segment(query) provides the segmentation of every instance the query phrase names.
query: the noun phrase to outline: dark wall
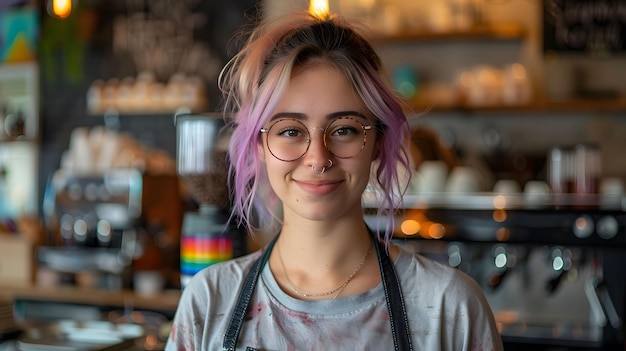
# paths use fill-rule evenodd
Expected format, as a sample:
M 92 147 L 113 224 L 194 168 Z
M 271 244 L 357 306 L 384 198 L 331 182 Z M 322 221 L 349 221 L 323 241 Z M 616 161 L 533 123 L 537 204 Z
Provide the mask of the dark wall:
M 104 118 L 100 115 L 90 115 L 87 111 L 86 94 L 93 81 L 137 75 L 138 68 L 130 55 L 120 50 L 114 50 L 113 35 L 114 22 L 117 16 L 127 16 L 134 5 L 133 14 L 139 4 L 148 4 L 148 1 L 125 0 L 80 0 L 78 9 L 66 20 L 52 19 L 42 8 L 42 24 L 40 53 L 41 75 L 41 141 L 39 194 L 43 201 L 47 181 L 53 172 L 59 168 L 62 154 L 69 146 L 70 136 L 75 127 L 89 127 L 104 125 Z M 203 0 L 195 2 L 191 1 L 185 3 L 198 3 L 193 7 L 194 14 L 202 14 L 203 25 L 194 32 L 194 40 L 204 42 L 222 66 L 238 50 L 238 43 L 231 38 L 244 26 L 253 25 L 260 11 L 257 0 L 237 0 L 225 1 Z M 171 114 L 120 116 L 120 130 L 129 132 L 144 145 L 163 149 L 175 157 L 176 141 L 175 128 Z M 209 110 L 215 110 L 219 104 L 220 96 L 218 92 L 215 77 L 209 77 L 205 82 L 210 103 Z M 168 0 L 150 0 L 149 5 L 168 4 Z M 167 76 L 159 76 L 159 80 L 167 80 Z
M 586 54 L 594 56 L 608 56 L 626 51 L 626 43 L 622 40 L 626 34 L 626 19 L 623 15 L 626 11 L 626 2 L 619 0 L 598 0 L 590 1 L 568 0 L 545 0 L 543 4 L 543 37 L 544 51 L 571 54 Z

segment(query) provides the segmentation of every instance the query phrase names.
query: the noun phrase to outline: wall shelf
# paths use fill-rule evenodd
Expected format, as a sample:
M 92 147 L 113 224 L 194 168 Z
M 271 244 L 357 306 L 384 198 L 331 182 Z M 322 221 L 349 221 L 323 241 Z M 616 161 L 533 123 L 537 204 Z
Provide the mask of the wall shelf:
M 185 107 L 177 109 L 142 109 L 122 110 L 114 109 L 114 108 L 98 110 L 91 110 L 87 111 L 89 116 L 98 117 L 120 117 L 118 118 L 127 117 L 147 117 L 151 116 L 156 117 L 172 117 L 176 115 L 191 113 L 200 113 L 205 110 L 190 109 Z
M 372 39 L 377 43 L 410 42 L 456 41 L 467 40 L 522 40 L 526 38 L 527 34 L 526 30 L 522 26 L 515 24 L 509 24 L 505 25 L 489 25 L 477 26 L 470 29 L 461 31 L 457 30 L 437 32 L 431 31 L 419 31 L 403 32 L 392 35 L 386 35 L 374 36 Z
M 462 104 L 456 105 L 439 105 L 434 104 L 430 106 L 419 104 L 411 105 L 411 113 L 442 113 L 446 112 L 473 113 L 498 112 L 529 113 L 558 113 L 581 112 L 585 113 L 596 112 L 626 112 L 626 97 L 614 99 L 575 99 L 559 101 L 538 100 L 527 104 L 512 105 L 508 104 L 482 105 L 466 105 Z

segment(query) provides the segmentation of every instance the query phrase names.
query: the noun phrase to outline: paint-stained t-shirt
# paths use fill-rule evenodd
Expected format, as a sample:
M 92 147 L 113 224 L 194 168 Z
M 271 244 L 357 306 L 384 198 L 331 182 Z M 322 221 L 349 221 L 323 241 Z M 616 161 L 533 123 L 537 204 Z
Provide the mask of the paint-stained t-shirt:
M 385 296 L 382 284 L 362 294 L 332 300 L 306 301 L 293 298 L 280 289 L 268 265 L 264 265 L 237 343 L 237 350 L 253 349 L 266 351 L 273 350 L 393 350 L 393 342 Z M 495 351 L 503 350 L 492 312 L 481 289 L 472 278 L 455 269 L 401 248 L 395 264 L 403 291 L 414 350 Z M 165 350 L 221 350 L 226 330 L 245 276 L 261 253 L 260 251 L 242 257 L 210 266 L 195 275 L 183 291 Z

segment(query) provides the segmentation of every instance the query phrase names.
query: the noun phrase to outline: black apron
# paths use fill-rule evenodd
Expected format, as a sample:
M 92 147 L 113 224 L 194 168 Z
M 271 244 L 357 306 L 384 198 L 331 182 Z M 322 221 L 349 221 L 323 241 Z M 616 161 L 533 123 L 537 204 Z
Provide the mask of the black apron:
M 412 350 L 412 348 L 405 307 L 400 285 L 395 268 L 383 244 L 370 232 L 376 244 L 375 246 L 381 274 L 381 278 L 386 298 L 387 306 L 390 318 L 390 323 L 394 344 L 395 351 L 407 351 Z M 254 264 L 248 273 L 245 279 L 244 284 L 241 290 L 226 333 L 223 345 L 223 350 L 228 351 L 235 351 L 237 342 L 250 301 L 261 271 L 269 259 L 270 254 L 278 237 L 278 234 L 268 245 L 263 254 Z M 248 347 L 247 350 L 253 351 L 255 349 Z

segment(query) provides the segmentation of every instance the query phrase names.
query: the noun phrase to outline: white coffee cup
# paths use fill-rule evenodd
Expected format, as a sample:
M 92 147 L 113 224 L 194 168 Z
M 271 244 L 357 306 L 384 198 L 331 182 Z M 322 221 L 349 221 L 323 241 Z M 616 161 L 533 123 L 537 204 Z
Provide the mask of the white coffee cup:
M 537 180 L 531 180 L 526 182 L 524 186 L 524 195 L 525 201 L 529 204 L 533 205 L 544 204 L 550 201 L 550 187 L 546 182 Z
M 452 169 L 445 187 L 445 191 L 452 193 L 473 193 L 481 191 L 481 184 L 482 182 L 480 174 L 477 170 L 471 167 L 459 166 Z
M 624 195 L 624 185 L 622 179 L 615 177 L 607 177 L 601 179 L 600 184 L 600 194 L 604 196 L 613 196 L 618 197 Z
M 517 194 L 521 193 L 521 188 L 520 183 L 513 179 L 499 179 L 495 184 L 493 188 L 493 192 L 499 194 Z
M 420 164 L 417 174 L 418 174 L 417 189 L 416 189 L 418 193 L 433 193 L 442 192 L 445 190 L 446 180 L 448 176 L 448 166 L 444 161 L 432 160 L 424 161 Z
M 624 196 L 624 184 L 622 178 L 612 177 L 605 177 L 600 180 L 599 190 L 600 198 L 602 205 L 610 207 L 618 207 L 622 205 L 622 199 Z

